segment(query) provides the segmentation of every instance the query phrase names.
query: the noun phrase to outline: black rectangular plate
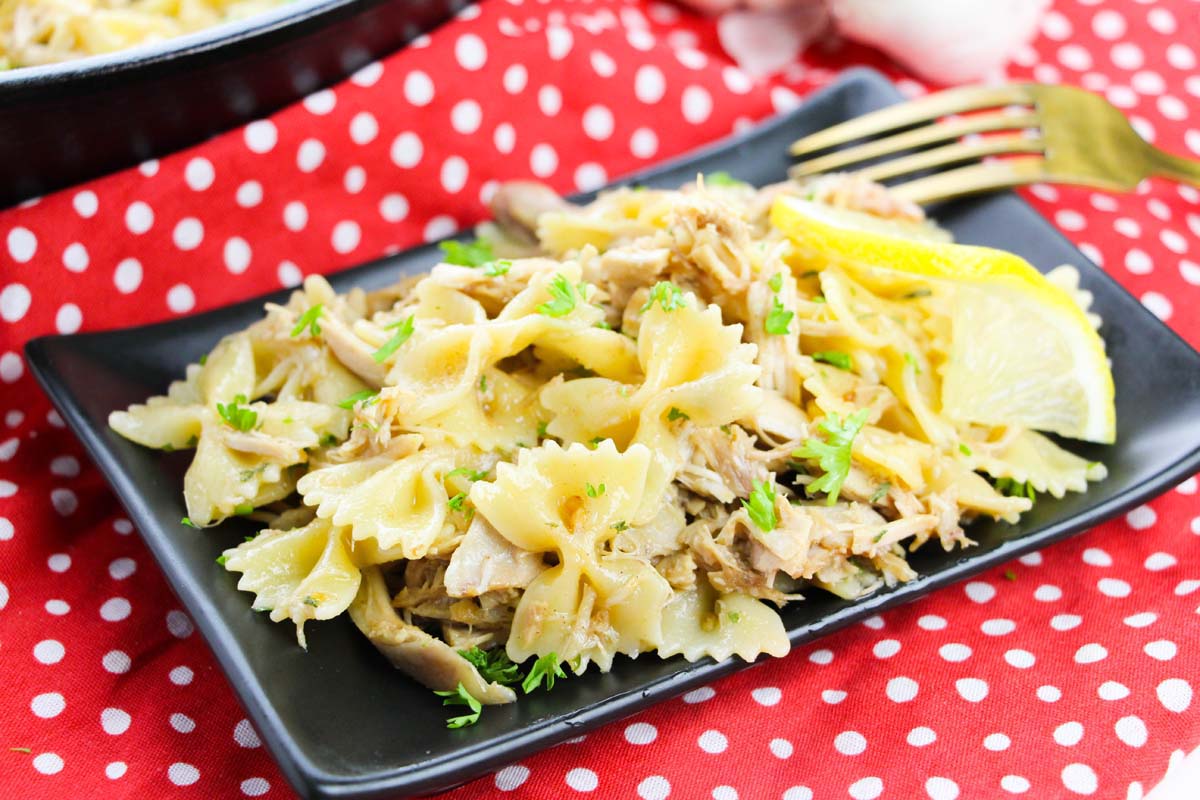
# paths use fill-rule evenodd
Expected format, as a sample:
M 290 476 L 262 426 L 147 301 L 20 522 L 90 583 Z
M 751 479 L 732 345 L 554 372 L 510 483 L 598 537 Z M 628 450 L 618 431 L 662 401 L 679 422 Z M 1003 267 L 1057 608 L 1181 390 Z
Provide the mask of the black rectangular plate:
M 213 562 L 220 550 L 239 541 L 245 529 L 235 522 L 202 534 L 182 528 L 181 479 L 188 454 L 165 455 L 129 443 L 107 429 L 107 413 L 159 392 L 224 335 L 258 320 L 264 299 L 281 300 L 279 294 L 152 327 L 34 340 L 27 347 L 28 361 L 41 383 L 111 482 L 173 586 L 208 641 L 261 734 L 293 784 L 307 797 L 363 798 L 428 793 L 453 786 L 503 764 L 742 668 L 742 661 L 687 663 L 679 659 L 619 659 L 611 674 L 590 674 L 509 706 L 489 708 L 477 726 L 448 732 L 439 699 L 390 667 L 346 618 L 308 626 L 309 652 L 297 648 L 292 628 L 250 611 L 249 597 L 235 590 L 235 578 Z M 948 554 L 929 547 L 911 559 L 921 578 L 853 604 L 823 595 L 785 608 L 783 618 L 794 646 L 1093 526 L 1162 491 L 1200 469 L 1200 356 L 1014 195 L 1006 194 L 944 206 L 937 217 L 960 241 L 1009 248 L 1045 269 L 1066 262 L 1080 268 L 1083 287 L 1094 294 L 1117 386 L 1118 443 L 1114 446 L 1071 445 L 1074 451 L 1108 465 L 1109 478 L 1083 494 L 1042 501 L 1016 525 L 977 523 L 969 530 L 980 546 Z M 676 187 L 699 173 L 722 170 L 759 185 L 785 177 L 788 144 L 797 137 L 899 100 L 896 90 L 880 75 L 859 69 L 811 97 L 801 108 L 733 139 L 629 179 L 649 186 Z M 335 275 L 331 281 L 340 290 L 388 285 L 400 274 L 429 269 L 438 260 L 435 246 L 424 246 Z

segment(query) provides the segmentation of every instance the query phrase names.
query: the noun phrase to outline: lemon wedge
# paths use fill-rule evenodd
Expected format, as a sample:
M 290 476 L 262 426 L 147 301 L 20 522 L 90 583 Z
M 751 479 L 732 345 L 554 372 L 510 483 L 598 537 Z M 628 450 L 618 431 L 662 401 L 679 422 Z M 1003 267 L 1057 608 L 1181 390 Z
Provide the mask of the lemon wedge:
M 1114 385 L 1102 341 L 1075 301 L 1019 256 L 1006 251 L 937 241 L 912 225 L 875 219 L 863 226 L 847 213 L 794 197 L 779 197 L 771 208 L 771 224 L 791 239 L 797 261 L 807 269 L 836 265 L 859 277 L 918 279 L 954 288 L 952 349 L 942 375 L 942 414 L 959 421 L 993 425 L 1018 425 L 1084 440 L 1111 444 L 1115 439 Z

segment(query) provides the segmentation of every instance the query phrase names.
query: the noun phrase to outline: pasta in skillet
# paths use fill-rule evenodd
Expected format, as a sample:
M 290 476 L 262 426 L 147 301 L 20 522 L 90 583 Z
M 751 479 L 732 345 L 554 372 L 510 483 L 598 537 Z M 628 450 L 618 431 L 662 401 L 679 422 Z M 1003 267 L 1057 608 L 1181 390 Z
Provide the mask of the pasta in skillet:
M 197 449 L 183 487 L 189 522 L 198 528 L 246 514 L 267 528 L 220 559 L 273 621 L 292 620 L 303 646 L 305 623 L 348 614 L 393 664 L 478 714 L 479 704 L 510 702 L 527 662 L 526 688 L 594 665 L 607 672 L 618 654 L 748 659 L 789 652 L 779 607 L 820 589 L 850 600 L 915 577 L 905 554 L 933 539 L 945 550 L 971 545 L 963 526 L 978 515 L 1015 522 L 1038 492 L 1082 491 L 1106 472 L 1029 428 L 961 421 L 942 412 L 942 379 L 955 343 L 951 294 L 909 281 L 876 281 L 835 264 L 814 265 L 799 244 L 768 222 L 770 206 L 779 196 L 801 196 L 925 242 L 947 238 L 915 208 L 893 201 L 881 187 L 836 175 L 805 186 L 789 182 L 759 190 L 727 179 L 700 180 L 677 191 L 619 189 L 578 208 L 533 185 L 506 185 L 498 196 L 497 224 L 481 227 L 486 240 L 447 244 L 445 263 L 385 290 L 338 295 L 316 275 L 249 329 L 227 337 L 165 395 L 111 414 L 114 430 L 149 448 Z M 1052 278 L 1086 310 L 1088 299 L 1068 272 Z

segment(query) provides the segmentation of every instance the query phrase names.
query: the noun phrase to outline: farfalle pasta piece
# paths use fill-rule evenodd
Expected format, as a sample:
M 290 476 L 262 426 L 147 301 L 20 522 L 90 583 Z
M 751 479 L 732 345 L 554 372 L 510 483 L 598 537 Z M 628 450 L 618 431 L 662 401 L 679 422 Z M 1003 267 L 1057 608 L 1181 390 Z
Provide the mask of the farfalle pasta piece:
M 689 588 L 674 593 L 662 613 L 663 640 L 657 651 L 664 658 L 679 654 L 692 663 L 706 656 L 722 662 L 735 654 L 746 661 L 754 661 L 762 652 L 777 657 L 785 656 L 791 648 L 782 621 L 777 612 L 758 599 L 742 593 L 719 594 L 702 576 Z
M 1103 464 L 1088 461 L 1061 448 L 1044 435 L 1024 429 L 1001 449 L 993 453 L 981 449 L 974 461 L 975 467 L 994 478 L 1009 478 L 1021 483 L 1027 483 L 1039 493 L 1048 493 L 1057 498 L 1063 497 L 1067 491 L 1080 492 L 1086 491 L 1089 481 L 1100 481 L 1108 474 Z
M 251 540 L 224 552 L 224 565 L 227 570 L 241 573 L 237 589 L 255 593 L 255 610 L 269 611 L 272 621 L 291 620 L 296 625 L 298 642 L 306 648 L 304 625 L 309 619 L 329 620 L 346 610 L 357 594 L 361 578 L 359 567 L 354 562 L 349 546 L 347 529 L 333 526 L 328 520 L 318 519 L 303 527 L 287 531 L 266 530 Z
M 476 482 L 470 492 L 470 500 L 501 536 L 530 553 L 555 553 L 559 563 L 540 573 L 526 589 L 517 606 L 507 646 L 508 656 L 517 663 L 553 652 L 562 660 L 573 662 L 580 673 L 591 661 L 607 672 L 616 653 L 632 655 L 660 646 L 662 635 L 660 613 L 670 594 L 670 586 L 648 562 L 635 558 L 601 553 L 603 548 L 647 500 L 645 493 L 651 455 L 645 447 L 633 444 L 623 455 L 608 441 L 593 450 L 577 444 L 564 449 L 550 441 L 540 448 L 520 451 L 516 465 L 500 463 L 494 483 Z

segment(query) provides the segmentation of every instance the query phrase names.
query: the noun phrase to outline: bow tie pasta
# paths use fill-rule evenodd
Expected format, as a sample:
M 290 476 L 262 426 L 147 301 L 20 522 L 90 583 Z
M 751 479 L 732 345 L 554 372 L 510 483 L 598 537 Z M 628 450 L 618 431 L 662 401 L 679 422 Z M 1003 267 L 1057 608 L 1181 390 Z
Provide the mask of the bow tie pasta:
M 507 703 L 569 675 L 616 668 L 621 657 L 754 658 L 787 654 L 790 643 L 778 608 L 822 590 L 852 600 L 917 577 L 906 555 L 933 539 L 945 551 L 971 545 L 969 522 L 981 516 L 1015 523 L 1041 492 L 1058 498 L 1104 477 L 1104 466 L 1072 454 L 1019 419 L 995 425 L 996 403 L 981 416 L 945 380 L 963 349 L 963 293 L 912 275 L 883 277 L 863 268 L 864 250 L 829 253 L 830 237 L 811 239 L 773 223 L 772 204 L 795 198 L 872 230 L 902 234 L 904 242 L 945 242 L 945 235 L 882 188 L 846 178 L 754 188 L 726 177 L 669 191 L 623 188 L 578 208 L 529 183 L 502 187 L 495 200 L 498 223 L 481 226 L 487 239 L 443 243 L 444 263 L 383 290 L 340 294 L 316 276 L 249 329 L 226 337 L 165 394 L 111 415 L 111 428 L 136 443 L 165 450 L 196 449 L 183 484 L 188 523 L 200 528 L 240 515 L 266 528 L 220 558 L 271 621 L 292 620 L 303 646 L 305 623 L 347 614 L 390 662 L 467 711 L 447 724 L 471 725 L 485 704 Z M 1075 279 L 1061 271 L 1054 274 L 1057 302 L 1088 304 Z

